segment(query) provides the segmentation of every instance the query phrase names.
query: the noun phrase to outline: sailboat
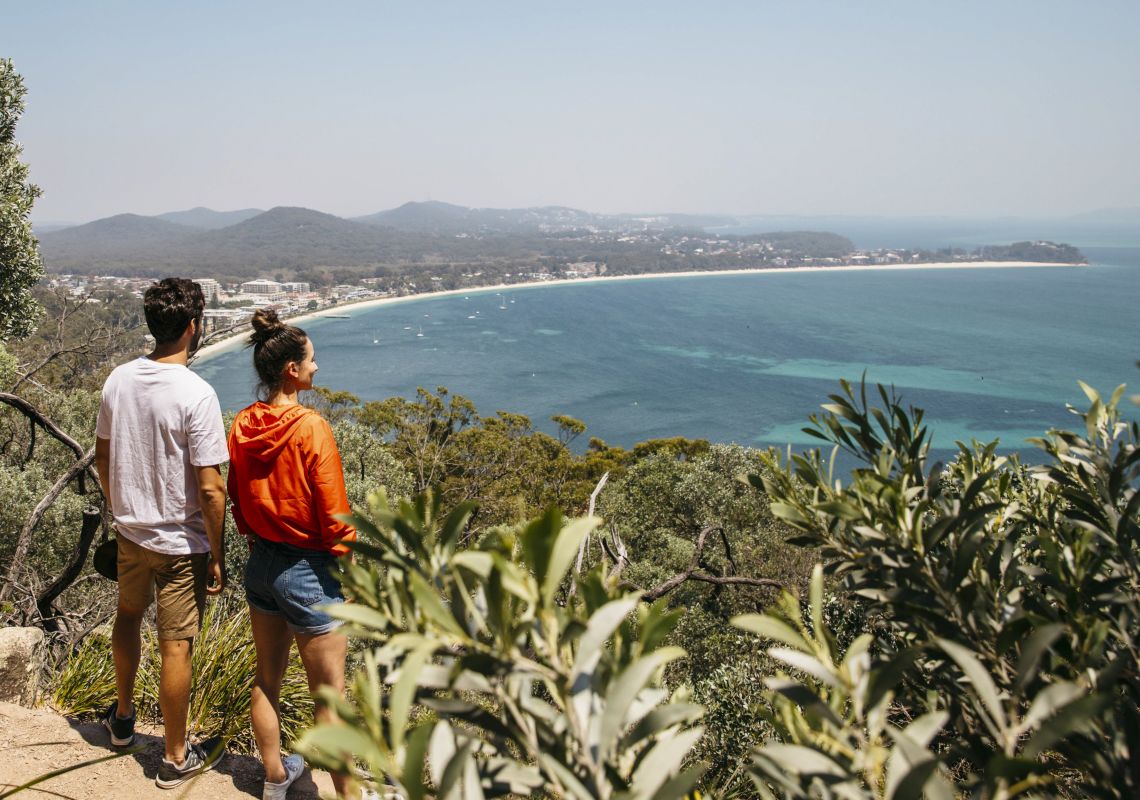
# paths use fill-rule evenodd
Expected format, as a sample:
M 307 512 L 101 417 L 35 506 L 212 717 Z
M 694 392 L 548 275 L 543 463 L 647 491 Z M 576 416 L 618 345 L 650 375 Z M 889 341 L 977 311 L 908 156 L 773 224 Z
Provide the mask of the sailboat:
M 422 327 L 421 325 L 416 335 L 418 337 L 424 337 L 424 333 L 423 332 Z

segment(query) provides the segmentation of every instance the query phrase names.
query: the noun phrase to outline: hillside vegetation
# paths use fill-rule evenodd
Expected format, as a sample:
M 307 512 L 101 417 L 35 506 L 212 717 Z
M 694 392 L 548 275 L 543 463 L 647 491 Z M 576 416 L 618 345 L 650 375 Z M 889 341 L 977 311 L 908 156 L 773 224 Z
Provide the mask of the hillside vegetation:
M 581 262 L 600 264 L 606 275 L 763 265 L 773 258 L 838 257 L 853 251 L 849 240 L 829 233 L 782 233 L 742 237 L 710 237 L 695 227 L 676 227 L 721 220 L 689 216 L 606 216 L 560 207 L 512 210 L 472 209 L 440 203 L 419 203 L 351 220 L 309 209 L 279 207 L 263 212 L 248 211 L 218 213 L 204 208 L 152 217 L 125 214 L 42 235 L 39 242 L 49 271 L 151 277 L 177 273 L 240 280 L 266 275 L 294 278 L 320 286 L 367 277 L 420 280 L 430 275 L 443 279 L 446 287 L 515 279 L 540 271 L 555 274 L 566 265 Z

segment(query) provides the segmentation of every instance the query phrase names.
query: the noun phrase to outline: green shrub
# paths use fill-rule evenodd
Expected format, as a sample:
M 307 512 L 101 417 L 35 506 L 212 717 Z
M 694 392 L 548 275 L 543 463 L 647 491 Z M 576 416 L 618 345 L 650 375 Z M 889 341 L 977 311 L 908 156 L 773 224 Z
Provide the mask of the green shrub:
M 705 730 L 692 755 L 693 760 L 711 765 L 705 779 L 714 784 L 721 792 L 750 794 L 751 785 L 746 776 L 752 749 L 773 732 L 761 712 L 766 692 L 763 680 L 769 673 L 767 658 L 753 656 L 754 643 L 740 631 L 730 630 L 730 634 L 736 641 L 742 657 L 726 661 L 694 681 L 692 689 L 693 700 L 706 710 L 702 720 Z
M 353 624 L 358 634 L 383 644 L 365 654 L 365 667 L 355 675 L 351 700 L 325 693 L 343 723 L 315 727 L 297 746 L 312 762 L 334 769 L 348 768 L 354 755 L 378 778 L 385 774 L 413 800 L 420 800 L 429 792 L 440 798 L 546 793 L 575 798 L 682 796 L 700 779 L 701 766 L 681 768 L 703 729 L 689 727 L 701 710 L 660 687 L 660 672 L 684 652 L 663 644 L 679 613 L 640 603 L 637 593 L 623 594 L 600 567 L 577 580 L 574 596 L 566 594 L 564 583 L 581 541 L 598 522 L 588 517 L 565 524 L 556 509 L 520 528 L 491 530 L 468 550 L 456 549 L 473 509 L 466 503 L 445 514 L 429 494 L 391 509 L 382 493 L 371 500 L 371 520 L 358 515 L 353 521 L 363 536 L 353 547 L 359 557 L 345 572 L 345 592 L 356 601 L 331 612 Z M 433 711 L 436 719 L 411 727 L 415 702 Z
M 1122 798 L 1140 795 L 1140 769 L 1132 752 L 1140 726 L 1140 561 L 1136 546 L 1140 531 L 1140 426 L 1122 421 L 1118 408 L 1123 386 L 1107 402 L 1091 389 L 1082 432 L 1052 431 L 1038 442 L 1052 463 L 1031 470 L 995 454 L 995 445 L 959 445 L 959 455 L 943 474 L 928 467 L 929 441 L 920 410 L 903 408 L 895 396 L 878 387 L 885 408 L 873 408 L 845 382 L 822 416 L 812 416 L 814 433 L 862 461 L 844 487 L 815 450 L 749 479 L 772 499 L 772 511 L 801 532 L 796 542 L 820 548 L 829 570 L 865 612 L 867 632 L 842 649 L 824 623 L 822 574 L 813 579 L 809 625 L 801 618 L 799 601 L 787 595 L 775 613 L 739 619 L 739 625 L 781 645 L 767 651 L 792 671 L 767 679 L 776 733 L 756 754 L 753 777 L 765 796 L 802 797 L 952 797 L 952 790 L 983 798 L 1070 796 Z

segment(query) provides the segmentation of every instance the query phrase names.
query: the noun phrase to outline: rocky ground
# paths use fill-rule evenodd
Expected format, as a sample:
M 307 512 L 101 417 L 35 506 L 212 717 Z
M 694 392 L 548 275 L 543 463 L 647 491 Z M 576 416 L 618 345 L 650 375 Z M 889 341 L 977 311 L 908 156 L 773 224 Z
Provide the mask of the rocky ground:
M 161 731 L 139 727 L 136 743 L 145 748 L 134 754 L 92 765 L 55 777 L 19 794 L 17 798 L 113 798 L 117 800 L 203 798 L 222 800 L 260 798 L 263 776 L 259 761 L 252 756 L 227 755 L 216 769 L 177 789 L 163 790 L 156 787 L 154 781 L 162 756 Z M 105 729 L 98 722 L 81 722 L 61 716 L 48 709 L 31 709 L 0 702 L 0 794 L 46 773 L 90 760 L 113 755 Z M 316 800 L 320 797 L 332 797 L 332 783 L 327 773 L 307 770 L 288 793 L 289 800 Z

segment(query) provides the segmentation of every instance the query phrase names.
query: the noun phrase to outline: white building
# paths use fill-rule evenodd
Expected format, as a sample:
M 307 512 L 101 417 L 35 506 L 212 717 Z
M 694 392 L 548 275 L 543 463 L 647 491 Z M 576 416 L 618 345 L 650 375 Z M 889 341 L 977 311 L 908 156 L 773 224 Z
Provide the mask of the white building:
M 280 285 L 282 285 L 284 291 L 289 294 L 306 294 L 311 291 L 309 282 L 286 282 Z
M 210 278 L 195 278 L 191 280 L 200 286 L 204 297 L 207 303 L 215 299 L 220 297 L 221 291 L 221 286 L 217 280 Z
M 285 299 L 286 295 L 285 285 L 279 282 L 262 278 L 242 283 L 240 289 L 243 294 L 260 296 L 271 302 Z
M 355 285 L 338 285 L 329 289 L 329 294 L 338 299 L 346 299 L 352 295 L 361 291 L 362 287 Z
M 208 309 L 204 310 L 205 328 L 208 332 L 239 325 L 250 318 L 253 312 L 253 308 L 237 308 L 235 309 Z

